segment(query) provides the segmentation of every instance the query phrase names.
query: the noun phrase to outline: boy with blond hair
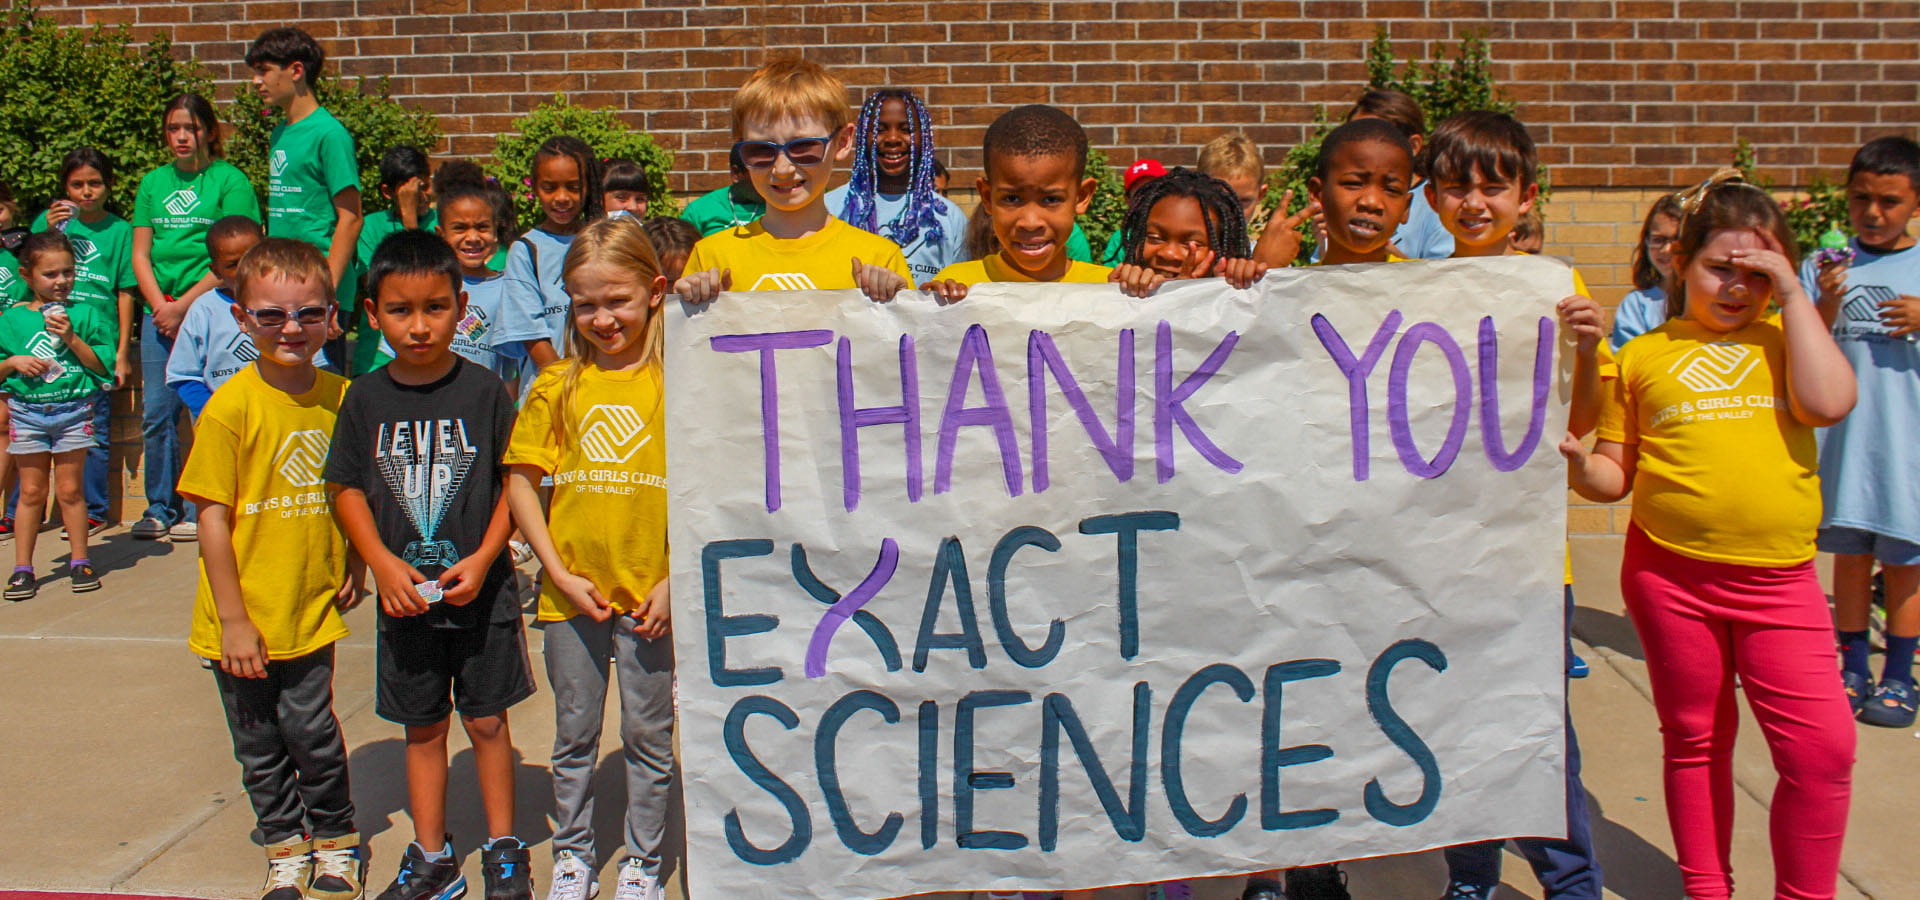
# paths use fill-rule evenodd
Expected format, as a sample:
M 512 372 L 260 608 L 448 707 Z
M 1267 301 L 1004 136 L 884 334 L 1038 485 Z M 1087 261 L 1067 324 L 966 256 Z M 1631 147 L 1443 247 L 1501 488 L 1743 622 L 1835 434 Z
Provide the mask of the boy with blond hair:
M 674 291 L 689 302 L 704 303 L 726 290 L 794 290 L 859 288 L 873 300 L 884 301 L 910 285 L 911 275 L 900 248 L 890 240 L 856 228 L 830 214 L 826 200 L 836 166 L 851 156 L 853 137 L 845 85 L 819 65 L 798 58 L 774 61 L 754 72 L 735 94 L 732 106 L 733 149 L 745 167 L 754 190 L 766 203 L 765 215 L 750 224 L 734 226 L 705 237 L 695 245 Z
M 1263 197 L 1264 171 L 1259 149 L 1243 132 L 1237 131 L 1215 137 L 1201 148 L 1197 163 L 1200 172 L 1221 180 L 1232 189 L 1250 226 L 1254 224 Z

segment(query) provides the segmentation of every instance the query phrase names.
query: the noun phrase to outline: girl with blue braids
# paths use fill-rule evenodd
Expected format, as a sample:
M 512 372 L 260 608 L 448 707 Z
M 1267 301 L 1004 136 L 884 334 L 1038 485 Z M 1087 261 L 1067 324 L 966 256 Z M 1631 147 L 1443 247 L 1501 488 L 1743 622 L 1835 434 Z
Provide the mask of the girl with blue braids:
M 827 208 L 855 227 L 888 238 L 901 247 L 916 284 L 931 280 L 944 266 L 969 259 L 965 249 L 967 220 L 959 208 L 937 192 L 934 181 L 936 164 L 929 112 L 923 101 L 909 89 L 890 88 L 874 92 L 863 105 L 856 124 L 855 155 L 848 184 L 827 193 Z

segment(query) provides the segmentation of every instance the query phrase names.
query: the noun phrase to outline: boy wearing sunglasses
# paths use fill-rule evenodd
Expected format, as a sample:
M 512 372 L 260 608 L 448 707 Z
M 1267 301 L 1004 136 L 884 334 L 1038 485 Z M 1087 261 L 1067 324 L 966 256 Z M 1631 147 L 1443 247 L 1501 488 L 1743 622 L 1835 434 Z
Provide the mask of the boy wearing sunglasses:
M 335 294 L 327 261 L 313 245 L 291 238 L 268 238 L 240 258 L 233 277 L 239 296 L 231 315 L 251 341 L 257 358 L 207 401 L 177 490 L 198 506 L 201 567 L 189 641 L 191 651 L 217 664 L 213 672 L 269 865 L 261 896 L 272 899 L 360 900 L 365 869 L 349 786 L 347 754 L 333 707 L 334 644 L 348 633 L 339 613 L 358 602 L 358 573 L 350 575 L 348 547 L 330 512 L 322 474 L 347 380 L 317 369 L 312 359 L 328 335 Z
M 754 73 L 735 95 L 732 108 L 734 147 L 767 211 L 759 220 L 713 233 L 696 244 L 674 289 L 685 300 L 703 304 L 726 290 L 790 290 L 859 288 L 872 300 L 885 301 L 910 284 L 911 275 L 899 246 L 884 238 L 856 228 L 829 214 L 826 199 L 836 164 L 847 160 L 853 147 L 845 85 L 817 64 L 795 59 L 772 62 Z

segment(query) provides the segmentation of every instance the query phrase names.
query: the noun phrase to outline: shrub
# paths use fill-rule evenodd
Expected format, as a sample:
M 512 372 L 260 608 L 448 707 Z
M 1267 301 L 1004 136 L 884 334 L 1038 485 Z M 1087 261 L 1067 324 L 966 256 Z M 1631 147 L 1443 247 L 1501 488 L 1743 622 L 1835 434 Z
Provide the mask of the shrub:
M 1848 215 L 1845 185 L 1827 181 L 1824 177 L 1815 176 L 1804 197 L 1797 196 L 1779 201 L 1783 214 L 1803 254 L 1810 252 L 1819 246 L 1819 239 L 1830 230 L 1837 229 L 1851 237 L 1853 233 Z M 1745 180 L 1773 193 L 1775 183 L 1758 172 L 1757 152 L 1746 138 L 1740 138 L 1732 153 L 1731 165 L 1742 172 Z
M 207 76 L 197 65 L 172 58 L 165 37 L 141 45 L 133 42 L 128 26 L 65 27 L 38 12 L 32 0 L 15 0 L 6 8 L 0 29 L 0 180 L 12 189 L 24 208 L 32 210 L 54 199 L 59 163 L 73 147 L 94 146 L 115 164 L 117 177 L 108 206 L 129 213 L 140 176 L 171 159 L 162 142 L 159 113 L 171 96 L 184 91 L 210 92 Z
M 1121 229 L 1127 210 L 1123 179 L 1120 172 L 1110 165 L 1104 152 L 1096 148 L 1089 148 L 1086 165 L 1087 175 L 1096 181 L 1094 196 L 1086 213 L 1076 219 L 1088 238 L 1091 248 L 1097 259 L 1112 235 Z
M 667 184 L 672 162 L 672 152 L 658 145 L 648 133 L 633 129 L 610 109 L 575 106 L 564 94 L 556 93 L 551 102 L 542 104 L 513 123 L 511 129 L 498 137 L 492 158 L 484 168 L 513 194 L 519 227 L 523 230 L 535 226 L 544 218 L 532 194 L 531 168 L 535 152 L 546 139 L 561 135 L 572 135 L 585 141 L 601 159 L 624 158 L 633 160 L 646 171 L 650 197 L 648 215 L 673 215 L 679 208 Z
M 390 203 L 379 191 L 379 164 L 382 154 L 393 145 L 412 145 L 431 155 L 440 147 L 442 134 L 437 118 L 429 111 L 407 107 L 391 97 L 389 78 L 357 78 L 350 84 L 338 76 L 320 78 L 315 87 L 316 98 L 354 137 L 356 160 L 360 174 L 362 208 L 365 214 L 385 209 Z M 268 183 L 267 161 L 272 130 L 285 120 L 282 111 L 267 105 L 252 89 L 243 87 L 227 109 L 232 131 L 226 142 L 226 158 L 242 170 L 263 197 Z

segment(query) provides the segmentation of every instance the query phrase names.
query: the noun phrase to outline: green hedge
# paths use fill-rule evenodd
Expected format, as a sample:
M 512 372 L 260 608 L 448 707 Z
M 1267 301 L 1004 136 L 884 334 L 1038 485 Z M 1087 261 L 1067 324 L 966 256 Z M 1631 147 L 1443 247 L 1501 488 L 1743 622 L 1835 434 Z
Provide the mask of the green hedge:
M 544 218 L 532 194 L 531 168 L 535 152 L 546 139 L 568 134 L 580 138 L 602 159 L 627 158 L 639 164 L 647 173 L 650 197 L 648 209 L 649 216 L 673 215 L 680 209 L 667 184 L 673 153 L 657 144 L 647 132 L 634 130 L 610 109 L 576 106 L 563 94 L 556 93 L 550 102 L 542 104 L 527 115 L 514 121 L 512 129 L 498 137 L 492 159 L 484 164 L 485 170 L 507 188 L 514 199 L 520 229 L 532 228 Z

